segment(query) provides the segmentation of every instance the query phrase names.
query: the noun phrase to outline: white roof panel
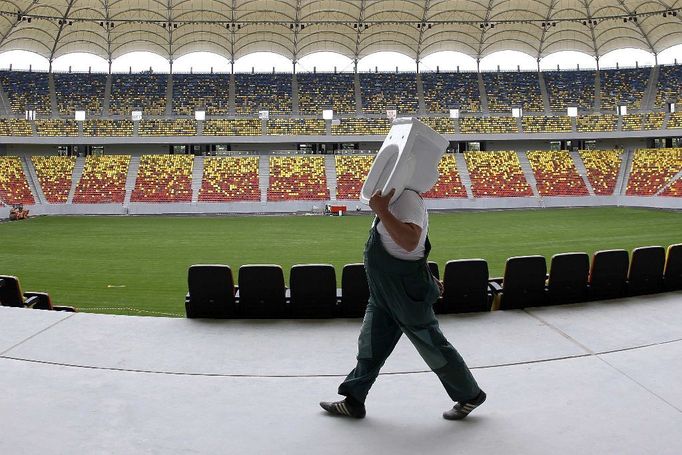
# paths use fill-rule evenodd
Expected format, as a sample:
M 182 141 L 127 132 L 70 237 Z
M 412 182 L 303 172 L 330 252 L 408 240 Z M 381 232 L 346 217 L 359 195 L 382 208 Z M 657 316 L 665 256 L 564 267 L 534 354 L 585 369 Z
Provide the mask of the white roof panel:
M 90 52 L 109 60 L 133 50 L 152 51 L 172 60 L 191 52 L 211 51 L 233 60 L 255 51 L 273 51 L 295 60 L 316 51 L 335 51 L 356 60 L 376 51 L 396 51 L 418 59 L 438 51 L 458 51 L 479 59 L 498 50 L 518 50 L 540 58 L 557 51 L 576 50 L 598 57 L 614 49 L 633 47 L 656 53 L 682 42 L 682 16 L 675 8 L 676 3 L 655 2 L 645 0 L 275 0 L 0 0 L 0 52 L 19 49 L 32 51 L 51 59 L 72 52 Z

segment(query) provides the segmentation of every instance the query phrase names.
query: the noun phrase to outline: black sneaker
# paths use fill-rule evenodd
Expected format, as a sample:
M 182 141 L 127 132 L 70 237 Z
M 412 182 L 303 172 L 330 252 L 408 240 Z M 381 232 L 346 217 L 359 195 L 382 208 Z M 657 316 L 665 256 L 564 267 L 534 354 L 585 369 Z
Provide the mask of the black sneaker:
M 486 396 L 485 392 L 481 391 L 474 399 L 464 403 L 456 402 L 452 409 L 448 410 L 443 413 L 443 418 L 450 420 L 460 420 L 465 418 L 472 411 L 479 406 L 486 400 Z
M 351 404 L 348 399 L 336 402 L 320 402 L 320 406 L 326 411 L 333 415 L 346 416 L 360 419 L 365 417 L 366 413 L 365 406 L 362 404 Z

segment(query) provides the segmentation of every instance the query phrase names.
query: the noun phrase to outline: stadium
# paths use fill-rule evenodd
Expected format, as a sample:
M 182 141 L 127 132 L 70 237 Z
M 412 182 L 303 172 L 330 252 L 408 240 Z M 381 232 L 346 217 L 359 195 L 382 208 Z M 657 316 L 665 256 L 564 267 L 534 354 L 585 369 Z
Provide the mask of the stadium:
M 2 453 L 337 453 L 412 452 L 453 453 L 679 453 L 682 405 L 679 383 L 682 330 L 682 117 L 682 69 L 675 56 L 682 42 L 682 8 L 665 1 L 435 0 L 255 0 L 249 1 L 34 0 L 0 2 L 0 54 L 25 51 L 47 62 L 39 70 L 19 60 L 0 70 L 0 367 L 0 383 L 10 394 L 2 400 Z M 489 402 L 460 425 L 438 420 L 449 399 L 411 344 L 403 339 L 385 366 L 368 400 L 368 418 L 360 423 L 326 417 L 316 403 L 330 396 L 354 364 L 358 333 L 369 295 L 362 254 L 373 214 L 358 193 L 395 118 L 415 117 L 448 140 L 436 185 L 422 196 L 430 213 L 430 269 L 446 286 L 434 307 L 443 330 L 487 389 Z M 141 50 L 167 62 L 167 70 L 117 70 L 116 61 Z M 287 60 L 291 70 L 257 70 L 238 63 L 265 53 Z M 52 69 L 74 52 L 100 59 L 106 69 Z M 605 65 L 610 52 L 646 52 L 653 64 Z M 181 60 L 200 52 L 226 64 L 199 71 L 179 69 Z M 379 53 L 396 53 L 415 64 L 408 70 L 379 69 Z M 530 58 L 538 67 L 500 66 L 496 58 L 507 50 Z M 301 63 L 320 53 L 334 53 L 342 63 L 322 70 Z M 595 65 L 543 63 L 565 52 L 582 53 Z

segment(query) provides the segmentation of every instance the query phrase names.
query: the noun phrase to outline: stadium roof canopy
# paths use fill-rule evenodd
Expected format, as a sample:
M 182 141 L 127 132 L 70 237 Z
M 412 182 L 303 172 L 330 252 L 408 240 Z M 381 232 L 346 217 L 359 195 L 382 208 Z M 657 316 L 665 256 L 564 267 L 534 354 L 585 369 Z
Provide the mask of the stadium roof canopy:
M 51 60 L 71 52 L 88 52 L 110 60 L 132 51 L 151 51 L 173 60 L 188 53 L 200 51 L 214 52 L 233 61 L 251 52 L 266 51 L 279 53 L 295 61 L 314 52 L 333 51 L 357 60 L 377 51 L 397 51 L 418 60 L 438 51 L 458 51 L 478 59 L 497 51 L 517 49 L 539 59 L 557 51 L 575 50 L 598 57 L 618 48 L 639 48 L 655 54 L 682 41 L 682 9 L 672 0 L 284 0 L 0 0 L 0 51 L 26 50 L 35 52 Z

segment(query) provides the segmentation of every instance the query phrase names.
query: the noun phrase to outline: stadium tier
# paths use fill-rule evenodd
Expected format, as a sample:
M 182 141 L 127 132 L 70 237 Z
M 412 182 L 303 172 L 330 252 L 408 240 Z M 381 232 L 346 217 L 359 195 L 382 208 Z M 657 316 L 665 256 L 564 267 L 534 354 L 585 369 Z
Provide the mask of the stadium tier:
M 168 74 L 113 74 L 112 77 L 110 101 L 110 106 L 109 110 L 110 114 L 129 116 L 131 111 L 138 109 L 142 110 L 145 115 L 163 115 L 166 111 L 166 96 L 168 85 Z
M 662 66 L 659 68 L 659 72 L 655 102 L 655 107 L 664 107 L 666 102 L 673 102 L 677 103 L 682 97 L 682 66 Z
M 454 134 L 454 126 L 453 119 L 446 117 L 424 117 L 419 119 L 432 128 L 436 131 L 441 134 Z
M 246 115 L 255 115 L 261 110 L 267 110 L 272 114 L 291 114 L 292 110 L 291 100 L 292 98 L 292 74 L 235 74 L 235 107 L 237 114 Z
M 465 152 L 465 158 L 472 185 L 472 190 L 474 197 L 509 197 L 532 196 L 532 191 L 525 177 L 517 154 L 512 151 L 502 151 L 498 152 Z
M 33 135 L 33 131 L 30 122 L 26 120 L 16 119 L 0 119 L 0 136 L 18 136 L 25 137 Z
M 31 160 L 35 169 L 41 189 L 48 203 L 54 204 L 59 203 L 66 203 L 72 185 L 74 165 L 75 167 L 76 157 L 52 156 L 32 156 Z
M 653 130 L 662 129 L 665 116 L 665 112 L 650 112 L 645 115 L 643 126 L 643 130 Z
M 35 201 L 30 189 L 22 166 L 21 159 L 15 156 L 8 156 L 4 157 L 0 157 L 0 202 L 7 204 L 34 204 Z
M 107 74 L 69 73 L 55 73 L 53 76 L 58 110 L 61 115 L 68 115 L 72 116 L 76 110 L 84 110 L 88 114 L 101 115 L 106 86 Z
M 140 164 L 135 185 L 131 198 L 131 202 L 190 202 L 192 198 L 192 190 L 191 186 L 192 180 L 193 156 L 187 155 L 143 155 L 140 159 Z
M 198 200 L 202 202 L 259 201 L 261 196 L 259 186 L 259 157 L 228 157 L 224 158 L 212 157 L 205 157 L 204 162 L 204 172 Z
M 525 112 L 544 112 L 544 109 L 540 87 L 538 73 L 536 72 L 498 72 L 496 73 L 483 73 L 483 79 L 487 94 L 489 110 L 492 112 L 510 112 L 512 107 L 522 107 Z
M 594 105 L 595 85 L 595 71 L 551 71 L 543 73 L 549 99 L 551 111 L 559 113 L 566 113 L 567 107 L 572 106 L 576 106 L 581 110 L 592 110 Z
M 105 155 L 103 156 L 90 156 L 86 157 L 82 175 L 77 185 L 73 200 L 73 203 L 87 204 L 100 203 L 116 203 L 123 204 L 125 197 L 125 187 L 131 155 Z
M 675 112 L 670 114 L 669 120 L 667 124 L 667 128 L 671 129 L 675 129 L 682 128 L 682 112 Z
M 338 155 L 335 157 L 337 188 L 337 199 L 343 199 L 358 200 L 365 179 L 374 160 L 374 156 L 370 155 Z
M 522 119 L 522 126 L 525 133 L 556 132 L 568 132 L 572 131 L 572 127 L 570 118 L 566 116 L 554 116 L 550 117 L 540 116 L 524 116 Z
M 626 69 L 604 70 L 600 70 L 601 102 L 601 110 L 614 110 L 617 105 L 626 105 L 630 108 L 639 109 L 641 104 L 651 71 L 651 68 L 639 68 L 635 69 Z
M 194 115 L 195 110 L 204 109 L 207 115 L 217 115 L 226 114 L 230 111 L 229 98 L 230 74 L 173 74 L 173 112 L 179 115 Z
M 3 90 L 8 97 L 11 112 L 15 114 L 24 115 L 27 110 L 35 110 L 38 114 L 47 115 L 51 113 L 51 107 L 49 91 L 49 75 L 46 73 L 0 71 L 0 84 Z
M 633 131 L 642 129 L 642 124 L 644 120 L 644 116 L 640 114 L 630 114 L 624 115 L 621 119 L 622 124 L 621 129 L 624 131 Z
M 613 195 L 621 163 L 621 151 L 613 150 L 581 150 L 579 154 L 587 173 L 587 176 L 594 191 L 595 195 Z
M 577 116 L 576 127 L 578 132 L 604 132 L 615 131 L 617 126 L 617 116 L 610 114 L 598 115 Z
M 210 136 L 257 136 L 262 134 L 262 122 L 258 119 L 217 119 L 215 120 L 207 120 L 204 124 L 203 135 Z
M 329 200 L 329 195 L 325 171 L 325 162 L 324 157 L 318 156 L 269 156 L 270 173 L 267 200 L 272 201 L 297 200 Z
M 633 160 L 628 181 L 626 195 L 651 196 L 657 194 L 678 172 L 682 171 L 682 148 L 672 148 L 670 149 L 645 149 L 636 151 Z
M 478 133 L 493 134 L 499 134 L 518 133 L 518 125 L 516 119 L 512 117 L 463 117 L 459 119 L 461 133 L 466 134 L 474 134 Z
M 565 151 L 529 151 L 522 155 L 512 151 L 464 152 L 467 169 L 458 169 L 456 154 L 445 154 L 438 166 L 439 180 L 423 197 L 437 199 L 467 198 L 467 190 L 463 178 L 471 181 L 472 197 L 477 198 L 533 196 L 534 190 L 527 180 L 519 157 L 528 157 L 527 171 L 533 171 L 538 196 L 588 196 L 590 192 L 578 170 L 582 165 L 595 195 L 612 196 L 619 180 L 629 182 L 622 194 L 630 196 L 680 196 L 680 184 L 677 178 L 682 169 L 682 148 L 644 149 L 628 152 L 617 150 L 581 150 L 577 156 Z M 297 155 L 293 156 L 269 156 L 270 174 L 261 176 L 259 166 L 262 157 L 203 157 L 203 176 L 195 198 L 202 202 L 259 201 L 261 197 L 260 176 L 269 178 L 267 201 L 330 200 L 324 156 Z M 129 175 L 130 155 L 87 156 L 73 199 L 73 204 L 125 203 L 126 183 L 130 177 L 131 202 L 190 202 L 192 198 L 193 163 L 195 158 L 189 155 L 141 155 L 137 175 Z M 30 156 L 29 171 L 35 170 L 31 181 L 24 175 L 22 158 L 2 157 L 0 200 L 3 204 L 34 203 L 30 186 L 34 180 L 50 204 L 66 204 L 76 171 L 74 157 Z M 374 159 L 374 155 L 336 155 L 335 160 L 336 198 L 340 200 L 357 200 L 364 180 Z M 622 155 L 632 153 L 632 167 L 621 176 Z
M 339 120 L 339 124 L 332 123 L 332 135 L 386 135 L 390 129 L 391 124 L 387 118 L 343 118 Z
M 434 113 L 444 117 L 422 117 L 439 132 L 453 134 L 459 129 L 463 134 L 502 134 L 519 132 L 518 122 L 512 117 L 495 115 L 522 106 L 526 114 L 546 111 L 540 84 L 543 79 L 551 111 L 559 115 L 527 115 L 522 118 L 523 133 L 567 133 L 573 130 L 571 120 L 564 115 L 567 106 L 578 106 L 582 113 L 576 120 L 576 132 L 652 131 L 662 128 L 666 114 L 659 109 L 678 96 L 682 71 L 680 66 L 660 66 L 653 105 L 657 112 L 638 112 L 652 73 L 651 68 L 599 70 L 600 102 L 595 104 L 595 71 L 504 72 L 462 73 L 458 72 L 414 73 L 353 73 L 249 74 L 234 74 L 234 113 L 230 105 L 230 74 L 128 74 L 48 73 L 0 71 L 0 108 L 6 116 L 24 116 L 26 110 L 37 110 L 37 121 L 0 118 L 0 136 L 74 137 L 79 135 L 78 128 L 72 117 L 75 110 L 84 109 L 88 119 L 83 124 L 83 136 L 108 137 L 134 136 L 134 127 L 128 120 L 132 110 L 143 110 L 143 118 L 138 131 L 139 136 L 197 136 L 197 124 L 191 119 L 172 119 L 171 115 L 191 116 L 196 109 L 205 109 L 209 116 L 236 116 L 236 118 L 208 118 L 199 132 L 208 136 L 260 136 L 264 132 L 256 117 L 259 111 L 268 110 L 272 116 L 268 125 L 270 135 L 321 135 L 327 130 L 321 124 L 303 116 L 319 116 L 324 109 L 332 108 L 342 124 L 331 126 L 334 135 L 386 134 L 385 119 L 386 110 L 395 108 L 399 116 Z M 482 117 L 466 115 L 455 121 L 442 116 L 457 107 L 463 113 L 485 111 Z M 618 104 L 625 104 L 635 111 L 621 119 L 612 113 Z M 667 128 L 682 128 L 682 119 L 678 113 L 671 113 Z M 359 90 L 363 113 L 381 118 L 356 117 L 356 94 Z M 108 111 L 105 106 L 108 79 L 111 85 Z M 418 113 L 421 96 L 425 112 Z M 54 79 L 54 89 L 51 96 L 50 77 Z M 483 94 L 487 100 L 487 111 L 482 104 Z M 291 105 L 297 94 L 298 106 Z M 104 114 L 104 119 L 91 118 Z M 601 111 L 593 111 L 596 104 Z M 423 90 L 418 90 L 419 79 Z
M 396 109 L 400 116 L 418 112 L 418 99 L 416 73 L 362 73 L 359 75 L 362 98 L 363 108 L 364 113 L 385 114 L 387 109 Z
M 100 137 L 124 137 L 133 135 L 133 122 L 130 120 L 85 120 L 83 123 L 83 136 Z
M 196 135 L 196 121 L 191 119 L 159 120 L 156 119 L 152 120 L 144 120 L 140 121 L 138 131 L 138 136 L 192 136 Z
M 585 196 L 589 194 L 584 182 L 578 172 L 571 156 L 568 151 L 528 151 L 526 155 L 533 171 L 535 176 L 538 193 L 542 196 Z
M 79 130 L 78 123 L 74 120 L 68 120 L 54 119 L 52 120 L 36 120 L 36 129 L 39 136 L 58 137 L 72 137 L 79 136 Z
M 308 73 L 300 73 L 296 75 L 298 85 L 299 111 L 302 114 L 310 114 L 319 115 L 325 109 L 333 109 L 335 115 L 349 114 L 356 112 L 355 90 L 355 78 L 354 74 L 341 73 L 342 74 Z
M 446 73 L 424 73 L 420 74 L 423 87 L 425 104 L 427 111 L 435 113 L 449 113 L 449 109 L 458 108 L 462 111 L 467 112 L 478 112 L 481 110 L 480 101 L 480 93 L 478 83 L 478 73 Z
M 676 197 L 682 197 L 682 178 L 677 178 L 673 183 L 660 193 L 661 196 Z
M 267 123 L 268 135 L 326 135 L 325 121 L 318 119 L 270 119 Z
M 423 194 L 423 198 L 467 198 L 467 191 L 461 181 L 457 167 L 454 155 L 450 154 L 446 154 L 442 158 L 438 165 L 439 179 L 431 190 Z

